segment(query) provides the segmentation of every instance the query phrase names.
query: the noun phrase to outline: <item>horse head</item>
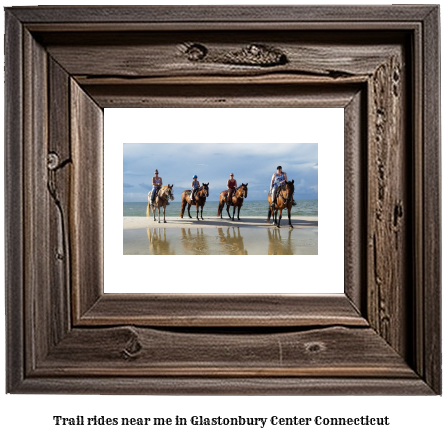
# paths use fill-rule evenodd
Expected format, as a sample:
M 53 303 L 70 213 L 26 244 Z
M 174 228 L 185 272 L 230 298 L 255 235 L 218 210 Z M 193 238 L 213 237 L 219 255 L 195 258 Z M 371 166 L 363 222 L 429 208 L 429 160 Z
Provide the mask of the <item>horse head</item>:
M 287 181 L 286 184 L 287 188 L 288 196 L 292 196 L 294 192 L 294 180 L 290 181 Z
M 208 197 L 209 195 L 209 183 L 205 184 L 206 183 L 202 183 L 202 186 L 200 188 L 199 193 L 200 191 L 200 196 L 204 197 Z
M 173 191 L 173 184 L 171 185 L 168 184 L 167 188 L 166 189 L 167 197 L 172 201 L 174 200 Z
M 248 183 L 246 184 L 242 183 L 240 187 L 237 188 L 238 195 L 236 194 L 237 197 L 247 198 L 247 187 Z

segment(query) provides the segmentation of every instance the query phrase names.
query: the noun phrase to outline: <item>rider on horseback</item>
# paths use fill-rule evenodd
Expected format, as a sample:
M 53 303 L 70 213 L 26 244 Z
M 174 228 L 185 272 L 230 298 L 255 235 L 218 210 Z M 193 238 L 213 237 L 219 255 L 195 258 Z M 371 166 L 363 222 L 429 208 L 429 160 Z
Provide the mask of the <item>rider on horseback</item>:
M 287 174 L 284 172 L 282 172 L 282 166 L 278 166 L 277 169 L 277 173 L 274 173 L 271 180 L 271 184 L 270 189 L 272 198 L 272 202 L 271 207 L 275 207 L 275 201 L 278 190 L 282 184 L 286 183 L 287 179 Z M 292 200 L 292 205 L 296 205 L 296 201 Z
M 235 189 L 237 185 L 236 180 L 232 177 L 234 177 L 233 173 L 230 174 L 230 178 L 227 182 L 228 193 L 227 198 L 227 205 L 230 205 L 232 201 L 232 196 L 235 191 Z
M 158 171 L 157 168 L 155 171 L 155 175 L 152 179 L 152 184 L 151 199 L 151 203 L 153 203 L 155 198 L 156 193 L 158 190 L 158 189 L 162 187 L 162 178 L 160 177 L 158 177 Z
M 197 180 L 197 175 L 194 175 L 193 178 L 193 180 L 191 184 L 192 192 L 191 190 L 191 195 L 190 199 L 193 200 L 195 191 L 200 187 L 199 182 Z

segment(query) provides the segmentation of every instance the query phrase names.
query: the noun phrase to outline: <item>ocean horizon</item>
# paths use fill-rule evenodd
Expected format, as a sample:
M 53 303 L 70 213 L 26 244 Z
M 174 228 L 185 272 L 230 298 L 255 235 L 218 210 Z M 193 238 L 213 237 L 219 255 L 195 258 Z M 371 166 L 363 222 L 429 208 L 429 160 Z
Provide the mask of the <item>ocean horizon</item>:
M 243 205 L 240 212 L 240 217 L 267 216 L 269 205 L 267 200 L 261 201 L 250 201 L 246 200 Z M 318 199 L 310 200 L 296 200 L 297 204 L 291 211 L 291 216 L 318 216 Z M 147 202 L 123 202 L 123 216 L 146 217 Z M 216 216 L 219 202 L 217 201 L 207 201 L 204 207 L 203 213 L 203 217 L 208 216 Z M 166 217 L 178 217 L 180 214 L 181 202 L 174 200 L 166 209 Z M 191 216 L 195 217 L 196 211 L 195 206 L 191 206 Z M 223 211 L 223 216 L 227 218 L 226 205 Z M 233 207 L 230 207 L 230 212 L 232 216 Z M 283 212 L 283 216 L 287 216 L 287 212 Z

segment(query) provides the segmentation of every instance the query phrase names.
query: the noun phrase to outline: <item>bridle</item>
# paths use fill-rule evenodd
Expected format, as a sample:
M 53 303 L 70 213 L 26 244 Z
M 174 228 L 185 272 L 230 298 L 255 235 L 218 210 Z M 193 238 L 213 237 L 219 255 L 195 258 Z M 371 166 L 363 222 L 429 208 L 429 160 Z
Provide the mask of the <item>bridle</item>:
M 240 187 L 236 188 L 235 196 L 238 198 L 246 198 L 247 196 L 247 188 L 245 184 L 242 184 Z M 244 191 L 241 192 L 241 195 L 237 195 L 237 192 L 244 187 Z
M 292 189 L 292 193 L 290 191 L 288 187 L 288 197 L 286 198 L 284 197 L 282 191 L 283 193 L 283 185 L 281 189 L 280 188 L 279 197 L 281 197 L 283 200 L 285 205 L 287 203 L 288 199 L 292 196 L 293 192 L 293 190 Z M 291 185 L 294 190 L 293 185 L 287 182 L 284 185 L 286 191 L 286 187 L 288 186 L 290 187 Z
M 208 187 L 204 184 L 203 184 L 196 193 L 196 195 L 203 197 L 208 197 L 209 195 L 209 191 Z M 204 194 L 200 194 L 200 193 L 202 190 Z
M 164 189 L 160 189 L 158 196 L 162 199 L 168 201 L 174 198 L 173 195 L 173 189 L 170 187 L 168 187 Z

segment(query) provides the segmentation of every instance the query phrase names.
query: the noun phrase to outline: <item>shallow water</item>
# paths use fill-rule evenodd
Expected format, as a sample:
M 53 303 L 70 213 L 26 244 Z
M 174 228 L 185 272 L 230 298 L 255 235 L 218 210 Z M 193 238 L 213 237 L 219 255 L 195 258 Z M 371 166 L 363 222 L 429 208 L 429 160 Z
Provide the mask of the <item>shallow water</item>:
M 269 206 L 268 201 L 253 201 L 245 200 L 240 213 L 240 217 L 267 216 Z M 292 208 L 292 216 L 318 216 L 318 200 L 297 200 L 297 205 Z M 125 202 L 123 205 L 123 216 L 146 217 L 147 202 Z M 204 208 L 203 217 L 216 216 L 219 203 L 216 201 L 207 201 Z M 178 217 L 180 214 L 181 202 L 171 202 L 166 209 L 166 217 Z M 192 206 L 190 210 L 192 216 L 195 217 L 196 211 L 196 207 Z M 224 207 L 223 216 L 229 217 Z M 230 207 L 230 213 L 232 214 L 234 208 Z
M 129 229 L 123 231 L 123 254 L 128 255 L 318 255 L 318 228 L 288 229 L 246 227 L 242 228 L 236 227 L 212 228 L 167 228 Z

